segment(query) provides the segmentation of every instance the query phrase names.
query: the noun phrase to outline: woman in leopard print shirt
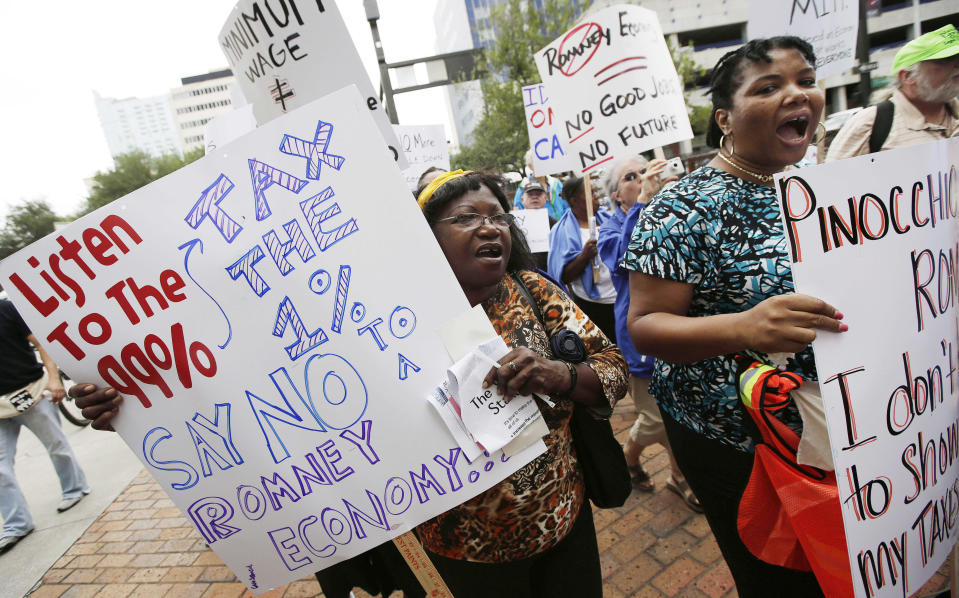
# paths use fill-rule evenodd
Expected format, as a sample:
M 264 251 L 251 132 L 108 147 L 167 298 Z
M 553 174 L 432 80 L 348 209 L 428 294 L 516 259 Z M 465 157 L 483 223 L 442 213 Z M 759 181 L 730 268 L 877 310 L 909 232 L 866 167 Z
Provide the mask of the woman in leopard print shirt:
M 496 178 L 481 172 L 445 175 L 431 193 L 419 197 L 425 215 L 471 305 L 480 304 L 511 350 L 486 377 L 507 397 L 533 393 L 551 395 L 557 407 L 539 406 L 550 432 L 546 439 L 547 451 L 508 478 L 474 498 L 419 526 L 416 531 L 455 596 L 578 597 L 602 596 L 602 586 L 595 530 L 569 428 L 574 401 L 613 406 L 626 392 L 628 370 L 621 353 L 557 286 L 533 271 L 527 246 L 506 212 L 509 206 Z M 575 366 L 577 382 L 564 362 L 553 359 L 547 339 L 564 328 L 575 332 L 585 343 L 588 358 Z M 519 277 L 539 306 L 544 322 L 540 322 L 511 274 Z

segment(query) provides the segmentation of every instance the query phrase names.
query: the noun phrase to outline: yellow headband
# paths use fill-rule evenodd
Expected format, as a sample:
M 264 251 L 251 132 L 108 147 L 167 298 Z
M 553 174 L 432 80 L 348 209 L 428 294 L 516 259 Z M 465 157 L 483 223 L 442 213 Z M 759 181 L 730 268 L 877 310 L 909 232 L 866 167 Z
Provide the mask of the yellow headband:
M 419 195 L 417 201 L 421 211 L 425 204 L 432 196 L 436 190 L 448 181 L 464 176 L 473 172 L 472 170 L 465 171 L 461 169 L 444 173 L 436 178 L 427 185 Z

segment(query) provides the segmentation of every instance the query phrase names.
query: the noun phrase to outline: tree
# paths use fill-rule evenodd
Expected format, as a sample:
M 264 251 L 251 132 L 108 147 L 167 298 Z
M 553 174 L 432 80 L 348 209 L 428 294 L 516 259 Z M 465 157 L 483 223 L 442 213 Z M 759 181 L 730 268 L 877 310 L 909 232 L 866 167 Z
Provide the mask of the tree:
M 204 153 L 203 147 L 199 147 L 187 153 L 182 157 L 174 153 L 165 154 L 159 157 L 153 157 L 141 150 L 137 150 L 117 156 L 114 160 L 114 168 L 106 172 L 97 172 L 93 177 L 94 185 L 77 217 L 87 214 L 156 180 L 202 157 Z
M 509 0 L 507 4 L 493 7 L 490 18 L 495 35 L 494 41 L 485 51 L 485 65 L 481 85 L 485 103 L 483 115 L 474 131 L 474 142 L 452 158 L 454 168 L 492 167 L 504 170 L 521 166 L 529 145 L 522 96 L 522 87 L 541 82 L 533 57 L 537 51 L 571 27 L 582 10 L 577 0 L 545 0 L 540 11 L 533 0 Z
M 57 216 L 45 200 L 25 200 L 20 204 L 12 207 L 6 217 L 4 226 L 0 231 L 0 259 L 4 258 L 49 234 L 54 232 Z

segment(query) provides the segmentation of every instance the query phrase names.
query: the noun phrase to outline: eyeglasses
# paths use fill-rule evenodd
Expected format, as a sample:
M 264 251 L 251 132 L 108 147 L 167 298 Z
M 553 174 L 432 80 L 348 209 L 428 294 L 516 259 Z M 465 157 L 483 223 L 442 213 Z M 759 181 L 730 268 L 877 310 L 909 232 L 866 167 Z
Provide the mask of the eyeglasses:
M 472 229 L 480 227 L 483 223 L 488 222 L 494 226 L 503 229 L 507 229 L 515 222 L 515 218 L 512 214 L 506 213 L 502 213 L 486 216 L 475 213 L 461 213 L 454 216 L 440 219 L 436 222 L 448 221 L 452 221 L 455 225 L 465 229 Z
M 625 173 L 622 177 L 623 180 L 630 182 L 635 180 L 645 174 L 646 170 L 645 168 L 641 168 L 638 172 L 632 171 Z

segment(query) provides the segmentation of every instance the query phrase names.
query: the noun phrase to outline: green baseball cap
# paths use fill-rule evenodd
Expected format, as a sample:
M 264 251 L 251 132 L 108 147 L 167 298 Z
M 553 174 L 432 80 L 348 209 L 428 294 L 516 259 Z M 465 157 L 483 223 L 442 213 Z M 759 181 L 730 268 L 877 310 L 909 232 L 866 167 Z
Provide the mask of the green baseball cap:
M 895 55 L 891 75 L 896 76 L 901 69 L 911 66 L 919 62 L 947 58 L 959 54 L 959 34 L 954 25 L 950 24 L 937 30 L 924 34 L 903 46 Z

